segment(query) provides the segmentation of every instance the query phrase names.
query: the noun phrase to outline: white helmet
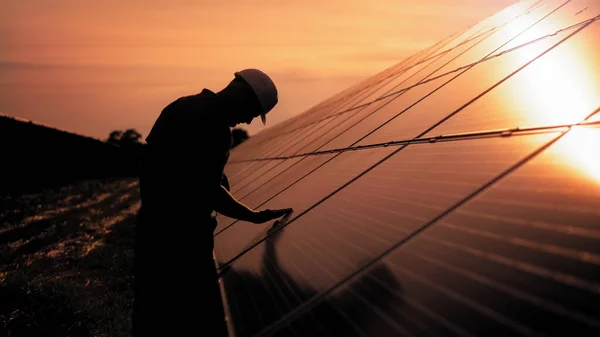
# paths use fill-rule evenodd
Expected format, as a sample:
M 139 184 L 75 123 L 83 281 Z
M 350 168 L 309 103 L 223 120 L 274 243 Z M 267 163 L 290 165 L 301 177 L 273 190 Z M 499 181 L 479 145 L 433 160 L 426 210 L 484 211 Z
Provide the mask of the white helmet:
M 241 78 L 250 85 L 257 97 L 261 105 L 263 111 L 261 114 L 261 119 L 264 125 L 266 125 L 266 114 L 278 103 L 278 93 L 275 85 L 269 76 L 260 70 L 256 69 L 245 69 L 233 74 L 237 77 Z

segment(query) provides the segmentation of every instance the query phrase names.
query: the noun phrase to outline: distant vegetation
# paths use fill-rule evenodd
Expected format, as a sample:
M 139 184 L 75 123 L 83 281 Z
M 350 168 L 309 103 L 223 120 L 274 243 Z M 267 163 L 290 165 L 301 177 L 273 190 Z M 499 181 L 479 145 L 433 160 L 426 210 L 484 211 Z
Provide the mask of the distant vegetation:
M 136 163 L 119 147 L 101 140 L 57 129 L 30 121 L 3 115 L 0 118 L 0 142 L 2 149 L 3 173 L 0 177 L 0 196 L 34 192 L 57 187 L 83 180 L 117 177 L 131 177 L 136 175 Z
M 141 141 L 142 137 L 141 133 L 134 129 L 128 129 L 123 131 L 119 130 L 115 130 L 110 133 L 108 138 L 106 141 L 113 144 L 120 146 L 123 148 L 138 148 L 143 145 Z
M 232 147 L 233 148 L 240 144 L 249 138 L 248 132 L 244 129 L 240 128 L 235 128 L 233 129 L 232 130 L 232 136 L 233 140 Z

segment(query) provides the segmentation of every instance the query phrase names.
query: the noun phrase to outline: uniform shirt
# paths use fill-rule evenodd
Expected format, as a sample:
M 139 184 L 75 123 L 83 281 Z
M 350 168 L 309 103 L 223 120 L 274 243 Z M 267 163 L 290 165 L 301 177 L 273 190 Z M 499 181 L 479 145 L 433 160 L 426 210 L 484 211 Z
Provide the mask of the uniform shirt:
M 190 217 L 209 216 L 214 209 L 214 194 L 221 185 L 224 168 L 227 162 L 232 141 L 231 131 L 228 125 L 218 117 L 221 112 L 218 95 L 205 88 L 200 94 L 181 97 L 163 109 L 146 139 L 148 146 L 148 153 L 142 165 L 142 173 L 140 179 L 140 189 L 142 196 L 142 203 L 155 208 L 176 212 L 178 216 Z

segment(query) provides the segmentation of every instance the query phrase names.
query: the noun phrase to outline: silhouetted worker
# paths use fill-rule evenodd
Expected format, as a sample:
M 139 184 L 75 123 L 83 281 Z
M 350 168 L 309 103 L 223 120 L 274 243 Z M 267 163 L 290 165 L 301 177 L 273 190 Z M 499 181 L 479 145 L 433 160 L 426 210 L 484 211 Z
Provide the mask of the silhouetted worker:
M 246 69 L 236 73 L 233 80 L 218 94 L 206 89 L 198 94 L 181 97 L 164 108 L 146 139 L 147 149 L 141 166 L 140 181 L 141 205 L 136 226 L 133 332 L 135 336 L 220 336 L 226 333 L 223 310 L 213 256 L 213 235 L 218 221 L 211 215 L 215 211 L 229 217 L 254 223 L 264 223 L 284 215 L 291 209 L 253 210 L 238 202 L 228 191 L 229 187 L 224 171 L 232 141 L 230 128 L 240 123 L 250 124 L 258 115 L 266 125 L 266 115 L 278 102 L 277 89 L 269 76 L 257 69 Z

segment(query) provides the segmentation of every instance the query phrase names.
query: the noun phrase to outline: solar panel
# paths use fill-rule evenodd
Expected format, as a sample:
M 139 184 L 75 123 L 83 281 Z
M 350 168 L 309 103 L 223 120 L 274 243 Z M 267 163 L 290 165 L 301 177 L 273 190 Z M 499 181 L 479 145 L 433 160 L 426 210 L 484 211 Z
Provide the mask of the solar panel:
M 227 292 L 237 295 L 229 299 L 229 306 L 240 306 L 239 312 L 244 313 L 250 309 L 247 302 L 239 302 L 247 296 L 240 296 L 247 278 L 263 281 L 262 286 L 273 291 L 273 296 L 262 298 L 257 311 L 268 310 L 280 302 L 292 301 L 288 297 L 298 297 L 304 302 L 334 286 L 337 281 L 346 278 L 364 265 L 471 193 L 535 149 L 557 137 L 557 132 L 546 134 L 504 138 L 498 137 L 475 141 L 461 141 L 417 144 L 393 149 L 397 153 L 343 189 L 288 225 L 279 233 L 274 234 L 271 239 L 234 262 L 223 278 Z M 236 327 L 254 325 L 254 318 L 247 319 L 242 315 L 238 319 L 231 317 Z M 310 292 L 301 289 L 299 294 L 285 292 L 291 284 L 299 284 L 298 289 L 310 288 Z M 381 149 L 354 151 L 351 155 L 381 151 Z M 288 312 L 282 310 L 277 320 L 299 305 L 289 307 Z M 270 275 L 285 275 L 281 277 L 264 275 L 266 267 Z M 268 257 L 264 254 L 269 249 L 273 250 Z M 295 193 L 303 192 L 292 187 Z M 321 169 L 331 169 L 328 164 Z M 315 184 L 307 182 L 307 188 Z M 223 237 L 229 242 L 233 238 Z M 246 290 L 255 293 L 253 289 Z
M 233 150 L 226 169 L 234 196 L 249 207 L 259 209 L 292 207 L 296 211 L 282 227 L 271 228 L 274 222 L 256 225 L 218 215 L 219 224 L 215 233 L 215 250 L 230 336 L 304 336 L 555 335 L 600 336 L 600 172 L 597 151 L 600 146 L 600 69 L 597 61 L 600 43 L 600 4 L 596 1 L 531 0 L 518 2 L 463 32 L 451 36 L 331 97 L 298 115 L 251 137 Z
M 600 294 L 598 290 L 600 246 L 600 163 L 592 154 L 600 145 L 600 127 L 580 127 L 570 131 L 550 147 L 485 190 L 449 212 L 447 216 L 435 222 L 427 229 L 358 274 L 345 285 L 330 293 L 311 309 L 303 308 L 304 313 L 294 320 L 270 329 L 278 335 L 323 335 L 345 329 L 344 336 L 358 335 L 359 330 L 368 335 L 395 335 L 406 332 L 416 335 L 487 335 L 560 334 L 567 331 L 570 336 L 596 336 L 600 325 Z M 590 166 L 580 166 L 577 160 L 588 161 Z M 356 314 L 358 304 L 365 308 Z M 574 151 L 582 143 L 586 144 L 584 148 Z M 350 319 L 355 325 L 350 325 L 344 318 Z

